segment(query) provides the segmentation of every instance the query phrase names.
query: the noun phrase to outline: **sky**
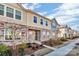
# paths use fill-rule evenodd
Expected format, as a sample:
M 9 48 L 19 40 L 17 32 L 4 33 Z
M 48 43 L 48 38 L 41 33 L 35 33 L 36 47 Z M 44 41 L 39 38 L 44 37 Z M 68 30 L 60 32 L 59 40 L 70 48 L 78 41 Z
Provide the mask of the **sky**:
M 77 3 L 27 3 L 23 4 L 24 8 L 29 9 L 30 9 L 35 12 L 41 15 L 46 16 L 46 17 L 51 19 L 56 18 L 57 22 L 61 25 L 66 25 L 66 24 L 73 29 L 79 31 L 79 4 Z

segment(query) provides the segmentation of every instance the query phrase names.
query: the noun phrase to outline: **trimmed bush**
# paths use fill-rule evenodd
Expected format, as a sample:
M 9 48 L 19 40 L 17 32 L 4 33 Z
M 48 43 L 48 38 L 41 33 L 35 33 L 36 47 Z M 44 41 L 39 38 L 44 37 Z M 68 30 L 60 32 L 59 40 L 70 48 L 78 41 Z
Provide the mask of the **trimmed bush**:
M 0 44 L 0 56 L 11 56 L 12 54 L 11 49 L 7 46 L 3 44 Z
M 19 53 L 22 57 L 25 53 L 24 54 L 25 48 L 29 47 L 28 46 L 26 43 L 23 43 L 19 46 L 18 51 Z
M 24 54 L 24 48 L 22 47 L 20 47 L 18 51 L 19 51 L 20 56 L 23 56 Z
M 53 46 L 59 45 L 62 44 L 62 41 L 57 39 L 58 40 L 50 40 L 50 45 Z
M 62 41 L 68 41 L 67 38 L 63 37 L 59 39 Z

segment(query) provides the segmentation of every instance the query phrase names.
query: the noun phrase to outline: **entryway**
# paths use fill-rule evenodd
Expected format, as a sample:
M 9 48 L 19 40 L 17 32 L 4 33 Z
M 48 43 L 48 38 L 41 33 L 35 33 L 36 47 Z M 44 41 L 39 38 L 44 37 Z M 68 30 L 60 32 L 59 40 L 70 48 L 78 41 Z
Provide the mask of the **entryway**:
M 28 33 L 28 37 L 29 43 L 34 43 L 34 41 L 40 41 L 40 30 L 35 30 L 29 29 Z

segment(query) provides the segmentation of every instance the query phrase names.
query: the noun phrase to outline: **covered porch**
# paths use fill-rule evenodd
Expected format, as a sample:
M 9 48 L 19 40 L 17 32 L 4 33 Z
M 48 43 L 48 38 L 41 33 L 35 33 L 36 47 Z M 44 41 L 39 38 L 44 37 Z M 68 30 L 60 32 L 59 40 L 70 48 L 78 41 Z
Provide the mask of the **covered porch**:
M 5 22 L 0 22 L 0 44 L 3 44 L 1 43 L 8 45 L 8 46 L 12 46 L 13 44 L 17 45 L 23 43 L 21 42 L 26 42 L 26 37 L 27 39 L 26 32 L 27 32 L 26 29 L 27 29 L 26 26 L 18 24 Z

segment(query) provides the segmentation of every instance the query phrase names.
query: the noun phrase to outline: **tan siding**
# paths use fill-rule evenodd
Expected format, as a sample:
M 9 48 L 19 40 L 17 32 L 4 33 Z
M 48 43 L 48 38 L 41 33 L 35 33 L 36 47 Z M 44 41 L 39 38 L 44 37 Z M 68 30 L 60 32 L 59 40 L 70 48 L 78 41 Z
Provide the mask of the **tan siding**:
M 22 17 L 21 20 L 17 20 L 17 19 L 4 16 L 1 16 L 0 14 L 0 20 L 2 21 L 15 23 L 23 25 L 26 25 L 26 11 L 23 10 L 18 4 L 14 3 L 7 3 L 3 4 L 3 5 L 13 8 L 13 9 L 21 11 L 22 16 L 21 14 Z
M 34 15 L 36 14 L 28 13 L 27 14 L 27 25 L 30 26 L 37 27 L 45 29 L 51 29 L 51 23 L 52 22 L 48 21 L 48 26 L 45 25 L 45 21 L 43 25 L 40 24 L 40 16 Z M 36 16 L 37 18 L 37 23 L 34 23 L 33 20 L 33 16 Z
M 0 20 L 3 21 L 15 23 L 26 25 L 30 26 L 35 27 L 46 29 L 51 29 L 51 21 L 49 19 L 48 24 L 48 26 L 45 25 L 45 21 L 43 25 L 40 24 L 40 16 L 33 13 L 27 11 L 27 12 L 21 8 L 18 4 L 14 3 L 6 3 L 3 5 L 14 8 L 16 10 L 18 10 L 22 12 L 22 20 L 18 20 L 14 18 L 10 18 L 5 16 L 0 16 L 2 18 Z M 33 20 L 33 16 L 36 16 L 38 20 L 37 23 L 34 23 Z
M 16 3 L 5 3 L 6 5 L 16 8 L 21 10 L 22 8 Z

